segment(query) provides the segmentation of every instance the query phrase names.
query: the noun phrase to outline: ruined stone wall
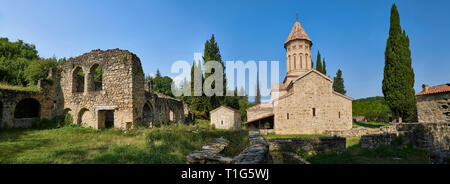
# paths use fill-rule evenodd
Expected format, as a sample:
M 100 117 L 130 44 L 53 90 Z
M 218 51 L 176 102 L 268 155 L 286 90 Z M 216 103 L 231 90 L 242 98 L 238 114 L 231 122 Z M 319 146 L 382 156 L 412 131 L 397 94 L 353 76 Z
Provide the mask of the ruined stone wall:
M 269 147 L 270 151 L 278 150 L 278 151 L 282 150 L 297 151 L 304 151 L 310 153 L 340 153 L 345 151 L 346 147 L 346 138 L 338 137 L 332 137 L 328 138 L 301 138 L 279 139 L 274 139 L 268 140 Z
M 0 89 L 0 128 L 8 127 L 11 128 L 30 128 L 34 120 L 41 118 L 51 119 L 55 114 L 56 107 L 54 101 L 54 97 L 55 93 L 53 92 L 54 86 L 53 82 L 47 83 L 44 81 L 40 81 L 38 85 L 39 91 L 20 91 L 4 89 Z M 29 99 L 33 99 L 39 103 L 39 108 L 35 110 L 39 112 L 30 112 L 38 114 L 36 117 L 28 118 L 15 118 L 15 112 L 26 109 L 30 110 L 32 108 L 28 106 L 17 107 L 19 103 Z
M 162 94 L 155 94 L 145 90 L 145 100 L 143 100 L 144 104 L 137 110 L 139 115 L 137 121 L 137 126 L 150 127 L 161 124 L 171 122 L 177 122 L 186 123 L 188 118 L 186 118 L 185 113 L 185 107 L 182 101 Z M 146 113 L 144 113 L 144 106 L 147 105 L 151 109 Z
M 128 51 L 124 50 L 115 49 L 106 51 L 98 50 L 94 50 L 77 57 L 71 58 L 67 61 L 61 64 L 61 78 L 60 83 L 62 96 L 61 100 L 64 105 L 64 111 L 68 112 L 74 117 L 74 123 L 82 124 L 83 126 L 95 128 L 100 128 L 104 127 L 104 122 L 99 122 L 99 114 L 105 114 L 98 111 L 114 111 L 114 128 L 123 128 L 128 127 L 135 122 L 133 107 L 138 99 L 133 97 L 133 93 L 140 94 L 137 90 L 140 75 L 143 75 L 142 71 L 138 71 L 139 60 L 135 55 Z M 102 68 L 102 90 L 95 92 L 95 85 L 93 78 L 95 72 L 94 69 L 97 64 Z M 84 89 L 81 93 L 76 91 L 76 81 L 74 76 L 78 71 L 80 67 L 84 74 Z M 106 119 L 101 117 L 100 119 Z
M 287 95 L 274 102 L 275 123 L 274 127 L 276 134 L 320 134 L 327 130 L 350 130 L 352 127 L 352 99 L 336 93 L 332 91 L 331 81 L 326 79 L 315 72 L 311 72 L 295 82 L 290 90 L 290 94 Z
M 395 126 L 397 131 L 395 132 L 379 134 L 367 135 L 361 137 L 361 146 L 364 148 L 374 149 L 382 145 L 397 145 L 410 144 L 416 148 L 424 149 L 429 150 L 450 150 L 450 128 L 449 123 L 402 123 Z
M 425 95 L 417 96 L 417 101 L 418 121 L 421 122 L 450 122 L 450 93 L 446 92 L 448 93 L 444 93 Z

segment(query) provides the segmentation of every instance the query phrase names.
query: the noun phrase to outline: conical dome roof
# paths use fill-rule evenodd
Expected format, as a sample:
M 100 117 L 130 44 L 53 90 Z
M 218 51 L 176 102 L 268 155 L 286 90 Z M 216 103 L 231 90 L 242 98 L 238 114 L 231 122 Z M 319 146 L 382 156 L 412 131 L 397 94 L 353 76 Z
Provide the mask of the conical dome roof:
M 299 39 L 300 40 L 307 40 L 311 42 L 312 42 L 311 40 L 303 28 L 298 20 L 297 20 L 288 37 L 285 43 L 285 47 L 288 42 Z

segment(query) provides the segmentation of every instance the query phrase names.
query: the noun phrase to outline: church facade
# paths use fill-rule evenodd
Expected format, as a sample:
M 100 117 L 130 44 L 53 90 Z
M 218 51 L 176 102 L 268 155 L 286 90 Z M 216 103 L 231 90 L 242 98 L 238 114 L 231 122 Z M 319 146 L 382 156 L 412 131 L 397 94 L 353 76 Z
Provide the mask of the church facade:
M 247 126 L 255 128 L 268 128 L 277 134 L 320 134 L 328 130 L 348 130 L 352 128 L 352 98 L 336 92 L 332 89 L 332 79 L 318 71 L 312 68 L 311 52 L 312 42 L 297 19 L 284 45 L 286 52 L 286 67 L 287 73 L 282 84 L 271 84 L 271 102 L 268 104 L 261 104 L 247 109 Z

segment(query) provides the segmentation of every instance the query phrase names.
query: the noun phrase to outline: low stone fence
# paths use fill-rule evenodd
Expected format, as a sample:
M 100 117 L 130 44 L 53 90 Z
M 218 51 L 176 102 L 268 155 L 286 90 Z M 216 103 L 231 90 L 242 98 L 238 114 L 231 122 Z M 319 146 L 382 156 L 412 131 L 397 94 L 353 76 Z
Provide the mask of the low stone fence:
M 290 152 L 271 152 L 272 159 L 274 164 L 311 164 L 305 160 L 298 155 L 294 153 Z
M 269 153 L 269 145 L 259 133 L 258 131 L 249 131 L 249 146 L 244 150 L 237 156 L 233 158 L 224 156 L 220 154 L 223 150 L 229 143 L 226 139 L 221 138 L 215 139 L 210 143 L 209 143 L 204 146 L 199 150 L 193 152 L 186 157 L 189 164 L 262 164 L 271 163 L 271 159 Z
M 334 131 L 328 130 L 324 132 L 324 135 L 327 136 L 333 136 L 346 137 L 357 136 L 359 137 L 363 135 L 377 134 L 380 133 L 380 130 L 376 129 L 372 129 L 368 128 L 359 127 L 357 128 L 353 128 L 349 130 L 338 131 Z
M 397 134 L 389 133 L 386 133 L 382 134 L 378 134 L 366 135 L 362 136 L 360 140 L 361 146 L 362 148 L 373 149 L 377 148 L 381 145 L 392 145 L 394 144 L 396 139 L 400 139 Z
M 258 131 L 250 131 L 249 134 L 249 145 L 241 154 L 234 158 L 235 159 L 237 164 L 259 164 L 270 163 L 271 161 L 270 155 L 269 152 L 269 145 L 263 137 Z
M 390 129 L 391 133 L 386 133 L 371 135 L 366 135 L 361 137 L 361 147 L 365 148 L 374 149 L 382 145 L 395 145 L 410 144 L 416 148 L 430 150 L 450 150 L 450 123 L 402 123 L 395 126 L 395 131 L 391 130 Z
M 193 152 L 186 157 L 187 158 L 187 162 L 191 164 L 228 164 L 232 162 L 232 158 L 225 157 L 220 154 L 229 143 L 229 141 L 223 138 L 216 138 L 211 142 L 205 145 L 199 150 Z
M 435 151 L 430 154 L 430 160 L 432 164 L 450 164 L 450 151 L 448 150 L 444 150 L 446 151 Z
M 346 151 L 346 138 L 340 137 L 331 137 L 329 138 L 299 138 L 277 139 L 273 139 L 268 141 L 270 151 L 282 150 L 297 151 L 305 151 L 309 153 L 331 153 L 329 152 L 338 153 Z

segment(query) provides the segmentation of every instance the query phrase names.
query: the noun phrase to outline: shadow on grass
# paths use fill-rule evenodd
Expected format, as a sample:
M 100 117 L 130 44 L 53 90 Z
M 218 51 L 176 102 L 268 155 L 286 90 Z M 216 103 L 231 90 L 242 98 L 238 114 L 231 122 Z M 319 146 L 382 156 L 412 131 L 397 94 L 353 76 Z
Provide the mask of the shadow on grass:
M 401 147 L 385 146 L 381 146 L 378 148 L 373 150 L 365 149 L 361 148 L 360 141 L 358 143 L 348 147 L 346 151 L 342 153 L 321 153 L 314 155 L 305 156 L 306 160 L 313 164 L 429 164 L 428 155 L 428 151 L 424 150 L 416 149 L 409 145 L 405 145 Z
M 378 128 L 386 126 L 387 126 L 391 125 L 387 123 L 383 123 L 367 122 L 358 122 L 354 121 L 353 124 L 357 126 L 356 127 L 360 126 L 358 127 L 374 128 Z

